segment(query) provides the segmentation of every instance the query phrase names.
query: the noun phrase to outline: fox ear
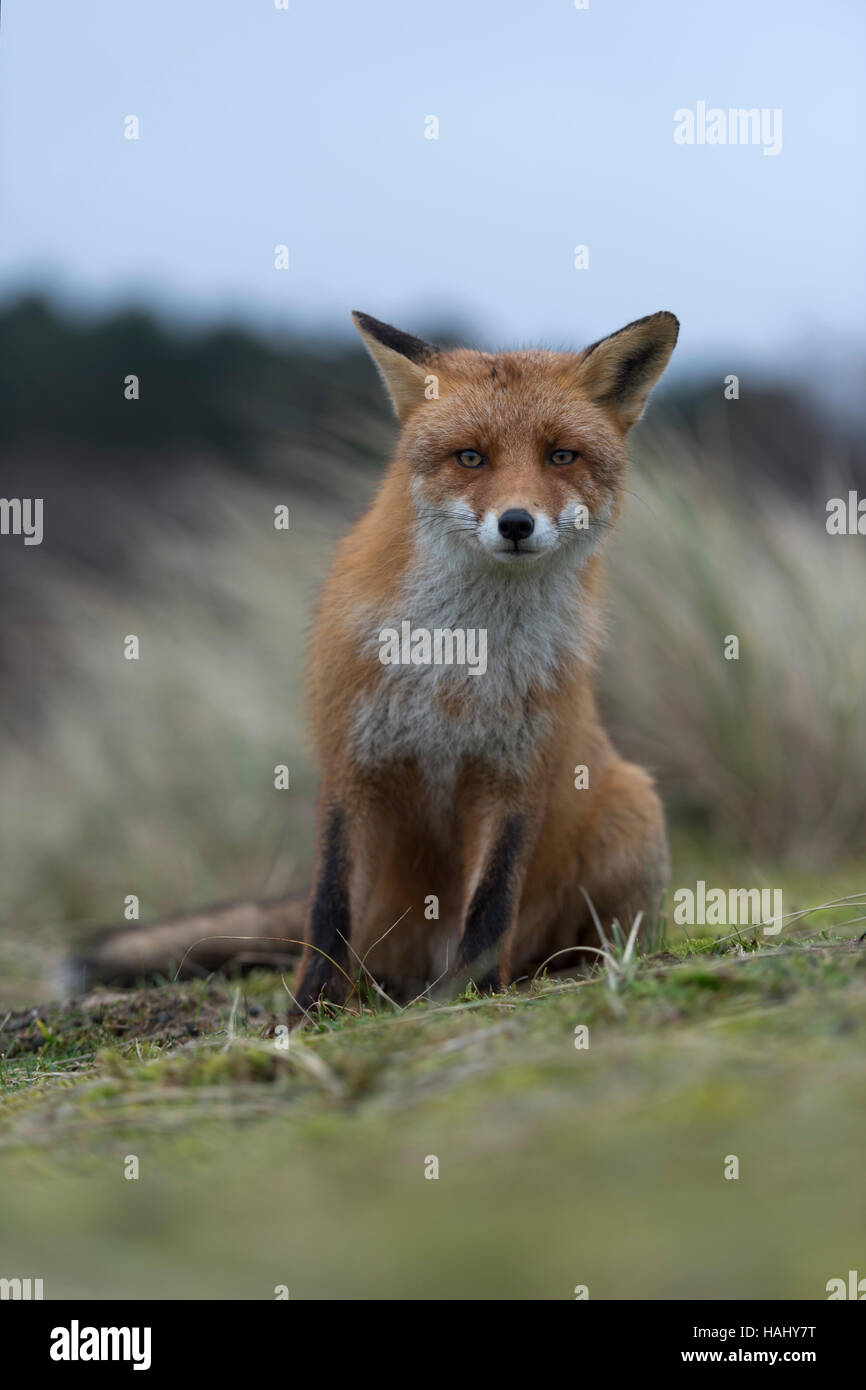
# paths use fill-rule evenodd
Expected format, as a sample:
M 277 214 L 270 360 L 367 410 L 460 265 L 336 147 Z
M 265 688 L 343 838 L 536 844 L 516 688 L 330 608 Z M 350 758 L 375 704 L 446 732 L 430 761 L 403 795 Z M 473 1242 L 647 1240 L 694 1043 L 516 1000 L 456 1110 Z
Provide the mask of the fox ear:
M 663 311 L 635 321 L 586 349 L 579 359 L 577 381 L 581 390 L 599 404 L 607 407 L 624 430 L 629 429 L 641 416 L 651 391 L 667 365 L 678 337 L 679 322 L 672 313 Z
M 439 350 L 434 345 L 399 330 L 359 311 L 353 311 L 352 318 L 379 371 L 399 418 L 403 421 L 415 406 L 423 402 L 427 365 Z

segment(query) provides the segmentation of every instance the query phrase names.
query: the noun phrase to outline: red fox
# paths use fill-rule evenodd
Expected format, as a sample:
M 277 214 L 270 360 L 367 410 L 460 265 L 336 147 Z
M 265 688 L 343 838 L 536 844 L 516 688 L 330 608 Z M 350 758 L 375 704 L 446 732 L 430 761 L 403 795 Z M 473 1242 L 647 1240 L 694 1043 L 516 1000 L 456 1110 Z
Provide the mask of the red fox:
M 294 997 L 302 1014 L 322 1000 L 343 1001 L 361 964 L 387 992 L 409 999 L 444 977 L 455 988 L 471 979 L 479 989 L 498 989 L 554 957 L 558 965 L 577 963 L 571 947 L 599 943 L 595 922 L 654 920 L 669 868 L 663 810 L 648 773 L 619 757 L 602 726 L 593 694 L 593 666 L 600 639 L 599 597 L 603 543 L 620 511 L 628 462 L 626 438 L 674 350 L 679 326 L 673 314 L 660 312 L 638 320 L 580 352 L 443 350 L 359 312 L 352 316 L 392 399 L 401 426 L 396 450 L 374 503 L 339 548 L 315 621 L 309 680 L 312 727 L 322 771 L 314 884 L 303 928 L 305 946 Z M 258 956 L 279 952 L 273 937 L 298 935 L 298 908 L 289 902 L 236 909 L 135 932 L 139 946 L 113 933 L 89 957 L 90 977 L 121 977 L 214 933 L 259 936 Z M 238 953 L 237 943 L 211 943 L 196 958 L 210 968 Z M 162 930 L 162 946 L 148 952 L 140 944 Z

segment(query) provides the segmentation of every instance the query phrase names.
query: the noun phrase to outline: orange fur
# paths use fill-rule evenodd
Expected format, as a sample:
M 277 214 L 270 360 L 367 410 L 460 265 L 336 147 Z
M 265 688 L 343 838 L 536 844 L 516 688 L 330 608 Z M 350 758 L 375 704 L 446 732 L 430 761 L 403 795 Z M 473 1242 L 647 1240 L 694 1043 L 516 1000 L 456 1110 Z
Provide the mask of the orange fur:
M 317 881 L 345 874 L 352 967 L 361 956 L 372 974 L 405 995 L 422 989 L 449 964 L 452 976 L 502 984 L 558 952 L 595 938 L 583 888 L 603 921 L 617 917 L 626 928 L 639 910 L 650 920 L 657 908 L 668 868 L 663 813 L 648 774 L 618 757 L 600 721 L 591 686 L 602 558 L 595 539 L 581 554 L 567 528 L 538 556 L 488 552 L 477 533 L 488 517 L 487 540 L 501 546 L 494 525 L 507 509 L 526 511 L 540 528 L 581 502 L 603 535 L 619 513 L 627 464 L 626 435 L 674 348 L 677 320 L 664 313 L 636 323 L 582 353 L 440 351 L 360 315 L 355 317 L 401 416 L 401 437 L 375 502 L 341 546 L 318 611 L 308 680 L 314 737 L 323 772 L 321 830 L 339 807 L 342 851 L 336 858 L 320 843 Z M 374 635 L 402 617 L 417 626 L 428 592 L 436 594 L 447 619 L 452 585 L 455 613 L 499 634 L 500 650 L 490 650 L 488 671 L 474 677 L 455 665 L 431 679 L 428 667 L 406 667 L 397 675 L 378 659 Z M 520 651 L 502 651 L 512 614 L 518 638 L 522 613 L 538 604 L 533 638 L 548 620 L 547 595 L 553 612 L 549 644 L 541 632 L 537 674 L 520 668 Z M 305 953 L 298 993 L 302 1003 L 343 993 L 339 976 L 326 974 L 312 945 Z M 459 954 L 473 910 L 485 948 L 476 962 Z M 330 930 L 328 910 L 314 909 L 308 939 Z M 579 453 L 566 467 L 549 461 L 554 449 Z M 589 768 L 589 789 L 574 788 L 576 766 Z M 464 468 L 455 455 L 471 449 L 484 462 Z

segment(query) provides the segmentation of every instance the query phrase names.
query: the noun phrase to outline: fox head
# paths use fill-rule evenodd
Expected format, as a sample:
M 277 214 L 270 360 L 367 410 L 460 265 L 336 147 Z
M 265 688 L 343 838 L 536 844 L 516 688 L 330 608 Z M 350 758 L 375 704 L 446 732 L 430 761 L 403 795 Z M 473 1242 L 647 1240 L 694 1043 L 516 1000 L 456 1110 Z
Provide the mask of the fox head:
M 626 434 L 643 412 L 649 393 L 666 366 L 676 342 L 679 325 L 673 314 L 664 311 L 638 320 L 576 354 L 535 350 L 492 354 L 468 349 L 444 350 L 356 311 L 352 317 L 383 379 L 402 425 L 396 461 L 409 475 L 414 508 L 421 533 L 460 556 L 519 570 L 559 552 L 579 565 L 590 555 L 619 510 L 627 461 Z

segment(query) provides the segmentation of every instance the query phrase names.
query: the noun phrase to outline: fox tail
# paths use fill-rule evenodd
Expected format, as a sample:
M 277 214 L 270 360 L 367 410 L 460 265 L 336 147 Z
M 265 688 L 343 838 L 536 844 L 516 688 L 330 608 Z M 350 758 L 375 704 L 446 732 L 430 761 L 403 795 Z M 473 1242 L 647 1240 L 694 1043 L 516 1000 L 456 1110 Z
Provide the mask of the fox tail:
M 128 986 L 156 976 L 171 980 L 203 977 L 215 971 L 242 970 L 257 965 L 274 968 L 295 966 L 301 954 L 306 919 L 307 895 L 293 895 L 269 901 L 222 904 L 152 923 L 103 928 L 91 935 L 67 964 L 63 985 L 66 996 L 85 993 L 96 983 Z

